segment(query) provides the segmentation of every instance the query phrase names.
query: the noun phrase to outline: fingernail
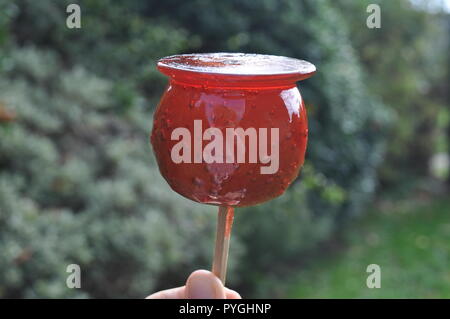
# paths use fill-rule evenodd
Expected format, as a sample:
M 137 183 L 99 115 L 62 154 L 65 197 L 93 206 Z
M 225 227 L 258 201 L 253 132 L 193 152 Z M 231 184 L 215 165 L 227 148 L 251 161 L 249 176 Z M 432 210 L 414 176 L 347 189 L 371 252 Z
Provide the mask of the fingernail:
M 217 295 L 221 288 L 220 280 L 213 275 L 209 272 L 205 271 L 196 271 L 189 277 L 186 286 L 186 294 L 188 299 L 212 299 L 221 298 Z

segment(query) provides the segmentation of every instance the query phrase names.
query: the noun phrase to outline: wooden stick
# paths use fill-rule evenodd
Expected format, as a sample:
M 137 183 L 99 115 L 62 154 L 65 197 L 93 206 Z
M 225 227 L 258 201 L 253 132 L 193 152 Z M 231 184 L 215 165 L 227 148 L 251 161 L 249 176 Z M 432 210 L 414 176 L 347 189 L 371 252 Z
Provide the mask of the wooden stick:
M 219 206 L 217 228 L 215 247 L 212 271 L 222 282 L 225 286 L 226 273 L 228 256 L 230 239 L 231 231 L 234 215 L 234 207 Z

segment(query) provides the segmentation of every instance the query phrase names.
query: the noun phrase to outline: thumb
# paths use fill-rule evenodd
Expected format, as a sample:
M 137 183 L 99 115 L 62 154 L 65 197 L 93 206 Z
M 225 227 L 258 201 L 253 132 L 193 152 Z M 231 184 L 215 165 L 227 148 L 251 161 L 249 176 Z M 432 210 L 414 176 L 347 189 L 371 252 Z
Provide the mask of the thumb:
M 185 290 L 186 298 L 191 299 L 226 299 L 224 287 L 222 283 L 214 274 L 209 271 L 203 270 L 197 270 L 191 274 L 187 280 Z

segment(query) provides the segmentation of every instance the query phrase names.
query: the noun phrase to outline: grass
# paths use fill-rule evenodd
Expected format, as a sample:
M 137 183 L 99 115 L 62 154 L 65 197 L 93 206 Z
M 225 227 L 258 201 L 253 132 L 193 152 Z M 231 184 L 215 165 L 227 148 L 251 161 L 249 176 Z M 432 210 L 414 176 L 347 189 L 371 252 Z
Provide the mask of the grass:
M 384 205 L 373 212 L 346 231 L 344 237 L 346 242 L 344 249 L 324 251 L 320 260 L 309 264 L 293 281 L 294 283 L 289 291 L 288 297 L 293 298 L 450 298 L 450 200 L 439 200 L 425 203 L 411 202 L 398 205 Z M 378 264 L 381 268 L 381 288 L 369 289 L 366 284 L 366 280 L 370 273 L 365 272 L 368 264 Z

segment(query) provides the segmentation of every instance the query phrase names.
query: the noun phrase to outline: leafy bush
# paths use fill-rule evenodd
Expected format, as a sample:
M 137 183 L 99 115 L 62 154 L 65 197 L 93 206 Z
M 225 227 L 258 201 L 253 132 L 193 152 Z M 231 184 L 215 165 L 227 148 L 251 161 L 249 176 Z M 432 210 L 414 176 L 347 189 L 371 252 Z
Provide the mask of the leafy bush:
M 448 116 L 449 101 L 448 97 L 449 57 L 448 53 L 449 41 L 448 33 L 449 14 L 431 14 L 425 10 L 420 10 L 420 6 L 432 5 L 431 1 L 399 1 L 379 0 L 375 2 L 380 5 L 382 25 L 380 30 L 360 27 L 367 17 L 366 8 L 373 0 L 362 0 L 360 1 L 335 2 L 336 7 L 353 17 L 348 23 L 351 37 L 357 54 L 369 76 L 364 79 L 369 90 L 380 98 L 389 109 L 396 123 L 389 128 L 389 140 L 385 163 L 380 170 L 380 177 L 383 189 L 395 190 L 405 188 L 409 191 L 416 180 L 427 177 L 430 157 L 437 152 L 446 152 L 445 130 L 448 125 L 443 119 Z
M 33 48 L 13 49 L 8 63 L 11 67 L 0 81 L 0 100 L 6 109 L 16 112 L 16 121 L 0 124 L 0 258 L 0 297 L 141 297 L 155 289 L 166 273 L 177 271 L 182 278 L 197 266 L 208 264 L 212 250 L 213 214 L 206 213 L 207 209 L 183 199 L 172 191 L 160 177 L 148 143 L 148 133 L 151 113 L 142 101 L 127 114 L 119 113 L 113 108 L 113 83 L 92 74 L 80 66 L 65 70 L 54 54 Z M 82 271 L 82 290 L 66 289 L 66 266 L 73 263 L 80 264 Z

